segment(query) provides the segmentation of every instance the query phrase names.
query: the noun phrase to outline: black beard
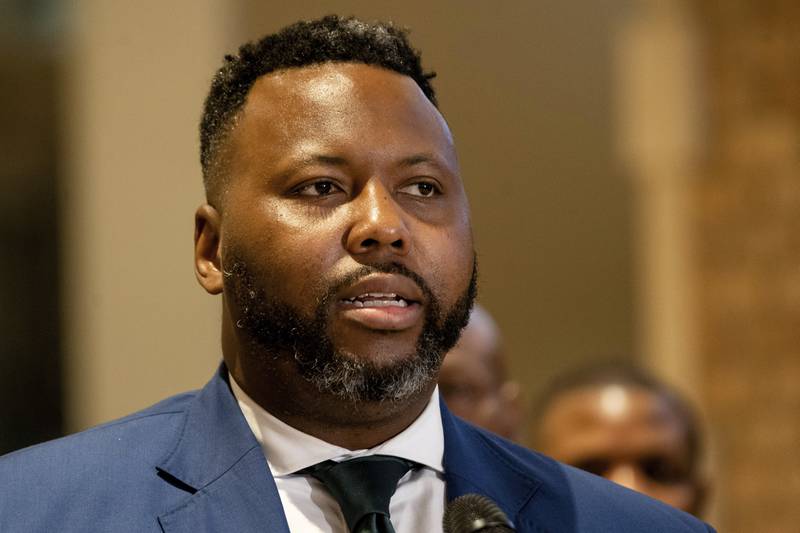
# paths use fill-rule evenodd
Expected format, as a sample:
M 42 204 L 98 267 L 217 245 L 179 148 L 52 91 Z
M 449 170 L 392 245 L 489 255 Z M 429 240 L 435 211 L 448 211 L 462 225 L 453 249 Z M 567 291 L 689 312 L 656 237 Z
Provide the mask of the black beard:
M 251 351 L 262 358 L 292 357 L 300 375 L 320 391 L 350 402 L 358 403 L 365 402 L 403 401 L 420 392 L 435 379 L 445 354 L 454 346 L 468 321 L 477 291 L 477 262 L 474 258 L 470 283 L 457 301 L 446 313 L 424 279 L 401 264 L 393 263 L 363 267 L 330 285 L 319 299 L 313 319 L 306 319 L 287 303 L 267 296 L 265 288 L 255 278 L 239 255 L 232 253 L 231 269 L 224 270 L 224 287 L 226 296 L 238 312 L 235 326 L 246 334 L 253 346 Z M 358 360 L 335 349 L 327 331 L 330 302 L 340 290 L 351 285 L 367 275 L 378 272 L 404 275 L 414 281 L 426 297 L 427 304 L 423 327 L 414 353 L 392 359 L 398 363 L 379 366 L 368 360 Z

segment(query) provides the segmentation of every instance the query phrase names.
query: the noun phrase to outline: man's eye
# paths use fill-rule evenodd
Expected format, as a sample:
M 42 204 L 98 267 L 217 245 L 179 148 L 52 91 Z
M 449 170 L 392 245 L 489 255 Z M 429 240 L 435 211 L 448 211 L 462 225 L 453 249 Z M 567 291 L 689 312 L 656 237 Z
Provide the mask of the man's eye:
M 321 197 L 330 195 L 340 190 L 341 190 L 336 184 L 330 181 L 318 181 L 304 186 L 296 190 L 296 194 L 300 196 L 308 196 Z
M 665 484 L 680 483 L 686 481 L 690 476 L 688 469 L 667 457 L 654 456 L 643 458 L 640 462 L 640 468 L 649 478 L 656 482 Z
M 418 182 L 404 187 L 400 189 L 403 192 L 410 195 L 420 197 L 431 197 L 441 192 L 439 190 L 435 184 L 428 182 Z
M 572 462 L 572 466 L 599 476 L 604 476 L 610 467 L 610 462 L 602 459 L 583 459 Z

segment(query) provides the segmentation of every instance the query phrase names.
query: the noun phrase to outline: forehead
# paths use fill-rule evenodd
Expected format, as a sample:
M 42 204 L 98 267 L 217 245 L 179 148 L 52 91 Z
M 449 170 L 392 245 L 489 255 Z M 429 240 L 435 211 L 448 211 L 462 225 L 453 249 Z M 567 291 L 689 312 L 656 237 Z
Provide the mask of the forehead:
M 358 138 L 362 142 L 369 140 L 372 148 L 379 146 L 394 147 L 399 141 L 413 148 L 433 148 L 454 161 L 455 156 L 451 134 L 444 119 L 411 78 L 383 68 L 355 63 L 326 63 L 299 68 L 287 69 L 264 75 L 255 82 L 249 93 L 232 135 L 235 145 L 259 145 L 260 150 L 273 148 L 286 149 L 288 144 L 321 142 L 329 144 L 346 144 Z
M 580 389 L 566 392 L 556 398 L 546 412 L 543 421 L 543 435 L 553 446 L 576 446 L 593 444 L 606 445 L 613 450 L 636 445 L 645 446 L 658 446 L 684 445 L 686 437 L 685 423 L 667 400 L 660 395 L 643 388 L 617 385 L 607 385 Z

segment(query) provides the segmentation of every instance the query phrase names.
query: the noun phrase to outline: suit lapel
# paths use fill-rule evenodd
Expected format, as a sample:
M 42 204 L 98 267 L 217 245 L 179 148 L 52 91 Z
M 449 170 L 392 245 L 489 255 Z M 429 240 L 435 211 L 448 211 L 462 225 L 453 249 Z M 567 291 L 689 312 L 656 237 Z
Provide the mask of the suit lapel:
M 279 496 L 262 451 L 245 420 L 228 385 L 226 367 L 222 365 L 217 374 L 195 398 L 187 411 L 182 433 L 173 450 L 156 468 L 164 480 L 187 491 L 187 500 L 157 518 L 166 533 L 215 531 L 260 532 L 289 532 Z
M 279 496 L 262 451 L 243 416 L 229 387 L 226 367 L 222 364 L 217 374 L 195 398 L 187 410 L 183 430 L 173 449 L 156 468 L 164 480 L 185 490 L 188 496 L 182 503 L 159 516 L 159 522 L 166 533 L 198 533 L 206 531 L 269 532 L 290 533 Z M 500 456 L 505 453 L 488 437 L 454 417 L 442 402 L 441 407 L 445 446 L 444 463 L 448 502 L 463 494 L 476 493 L 490 497 L 516 523 L 521 509 L 533 496 L 539 486 L 539 481 L 513 467 L 510 461 L 503 461 Z
M 502 456 L 508 453 L 488 436 L 454 417 L 442 402 L 441 407 L 445 446 L 444 463 L 447 498 L 448 502 L 464 494 L 475 493 L 487 496 L 499 506 L 513 522 L 517 523 L 521 509 L 532 498 L 541 483 L 529 474 L 515 468 L 510 460 L 503 460 Z

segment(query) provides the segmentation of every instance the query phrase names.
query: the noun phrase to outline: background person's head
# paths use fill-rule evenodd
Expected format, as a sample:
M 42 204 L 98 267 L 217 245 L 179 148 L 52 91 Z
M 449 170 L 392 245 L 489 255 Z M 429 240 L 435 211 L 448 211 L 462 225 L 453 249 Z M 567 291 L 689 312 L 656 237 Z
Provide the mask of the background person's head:
M 701 445 L 697 417 L 685 400 L 660 381 L 638 369 L 624 365 L 611 364 L 588 368 L 566 375 L 555 381 L 536 406 L 529 434 L 536 449 L 558 460 L 604 477 L 693 514 L 701 513 L 707 485 L 700 471 Z
M 519 385 L 508 377 L 506 357 L 501 332 L 493 319 L 483 307 L 475 304 L 468 323 L 455 347 L 446 356 L 439 375 L 440 392 L 451 411 L 470 422 L 509 439 L 517 440 L 520 434 L 521 414 L 519 403 Z

